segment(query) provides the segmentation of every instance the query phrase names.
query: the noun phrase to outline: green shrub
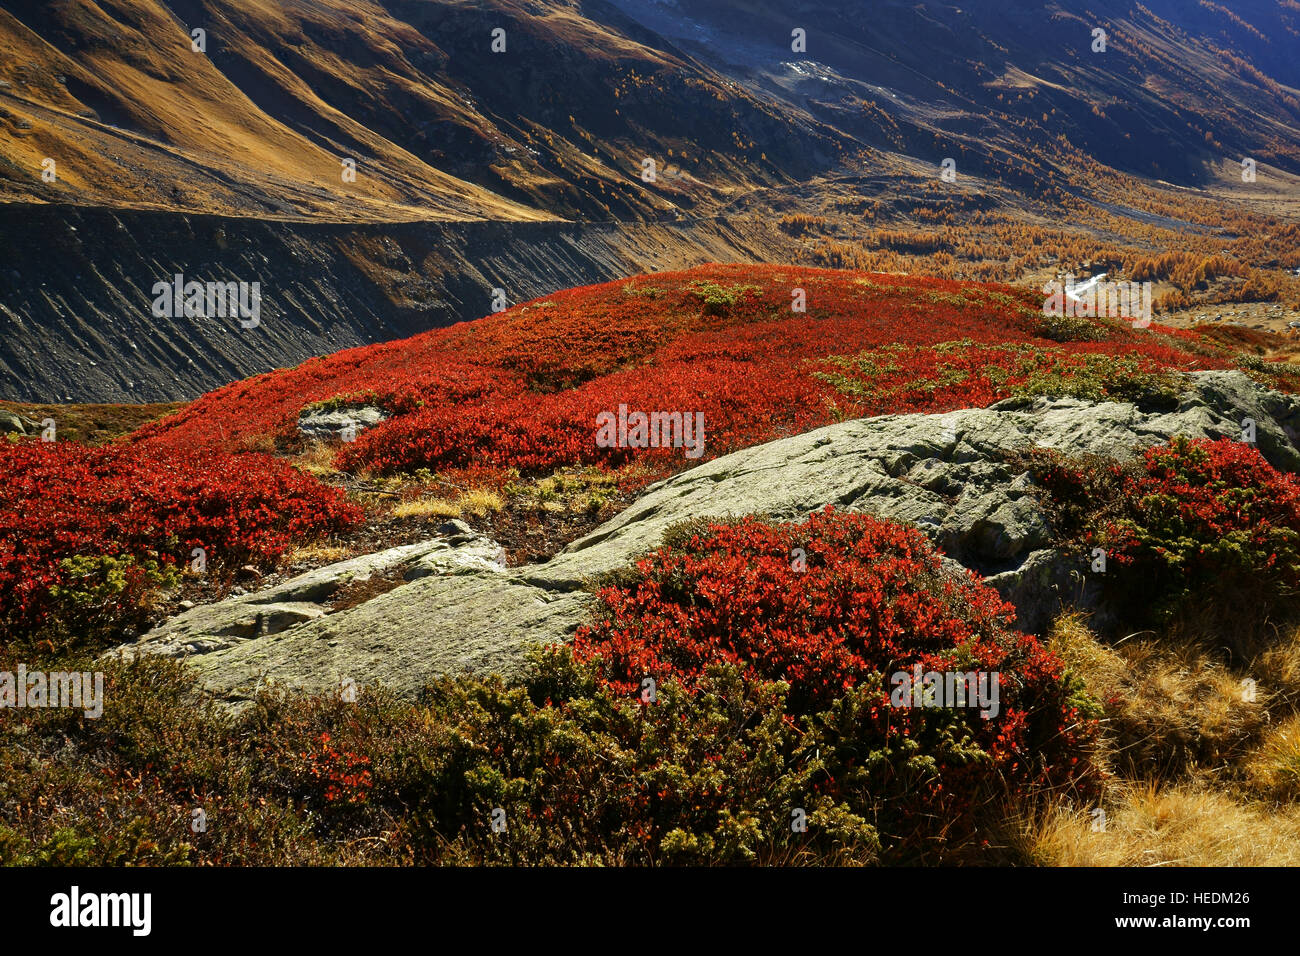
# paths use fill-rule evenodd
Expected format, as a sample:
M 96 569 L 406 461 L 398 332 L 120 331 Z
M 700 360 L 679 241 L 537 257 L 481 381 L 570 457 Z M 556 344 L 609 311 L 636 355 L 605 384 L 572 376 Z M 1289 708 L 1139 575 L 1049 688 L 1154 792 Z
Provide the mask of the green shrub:
M 623 295 L 636 298 L 636 297 L 652 299 L 659 299 L 664 293 L 664 289 L 654 286 L 647 285 L 639 286 L 632 283 L 628 283 L 623 286 Z
M 306 404 L 300 409 L 299 417 L 311 413 L 327 413 L 344 409 L 376 406 L 383 407 L 383 403 L 379 395 L 372 391 L 361 391 L 337 395 L 327 399 Z
M 612 693 L 597 680 L 593 669 L 576 664 L 567 647 L 541 654 L 523 687 L 509 687 L 497 681 L 448 682 L 434 689 L 430 707 L 453 729 L 439 752 L 422 756 L 424 779 L 408 798 L 410 831 L 419 858 L 449 840 L 454 859 L 507 863 L 724 864 L 842 860 L 864 863 L 876 860 L 880 840 L 870 822 L 841 799 L 817 791 L 825 771 L 785 708 L 785 685 L 744 682 L 735 666 L 714 667 L 693 694 L 671 680 L 657 687 L 654 703 Z M 806 833 L 791 829 L 792 813 L 801 808 L 810 820 Z M 505 811 L 506 832 L 492 832 L 492 811 Z
M 1079 356 L 1081 363 L 1068 368 L 1054 363 L 1031 373 L 1025 381 L 1012 389 L 1013 395 L 1019 397 L 1049 397 L 1068 396 L 1091 401 L 1122 401 L 1150 407 L 1172 408 L 1177 406 L 1183 386 L 1175 374 L 1151 367 L 1150 363 L 1129 357 L 1085 353 Z
M 704 315 L 723 316 L 743 297 L 761 294 L 762 290 L 760 286 L 749 284 L 737 284 L 726 286 L 711 282 L 692 282 L 691 287 L 691 294 L 704 304 Z
M 151 658 L 128 662 L 65 661 L 68 668 L 98 666 L 106 671 L 104 716 L 96 721 L 70 710 L 0 711 L 0 863 L 92 865 L 491 864 L 861 864 L 981 858 L 978 839 L 954 831 L 942 801 L 930 804 L 933 814 L 904 816 L 902 795 L 932 783 L 939 768 L 962 761 L 994 803 L 1000 781 L 952 718 L 883 752 L 872 721 L 876 690 L 855 688 L 816 714 L 792 713 L 786 682 L 755 680 L 735 664 L 712 664 L 687 687 L 669 677 L 658 685 L 653 703 L 609 690 L 594 668 L 576 662 L 567 647 L 537 651 L 520 684 L 493 677 L 439 680 L 418 703 L 367 687 L 354 702 L 269 689 L 237 717 L 196 701 L 192 673 L 176 662 Z M 505 831 L 493 832 L 493 810 L 504 810 Z M 206 812 L 206 829 L 191 827 L 194 809 Z
M 1114 330 L 1106 326 L 1101 320 L 1082 316 L 1056 315 L 1045 315 L 1039 314 L 1037 318 L 1035 333 L 1040 336 L 1058 342 L 1083 342 L 1108 340 Z
M 180 573 L 174 565 L 150 559 L 141 561 L 129 555 L 117 557 L 78 555 L 59 561 L 67 583 L 50 586 L 50 619 L 42 633 L 43 638 L 67 646 L 94 646 L 118 639 L 124 630 L 141 627 L 147 623 L 151 609 L 160 592 L 177 587 L 180 582 Z
M 1149 406 L 1176 407 L 1182 387 L 1180 377 L 1147 358 L 1078 351 L 1026 343 L 984 344 L 968 340 L 956 340 L 927 346 L 892 344 L 846 356 L 831 356 L 817 362 L 829 370 L 813 373 L 813 377 L 831 384 L 838 392 L 862 403 L 862 411 L 873 413 L 905 407 L 914 409 L 980 407 L 1005 398 L 1072 397 L 1094 401 L 1124 401 Z

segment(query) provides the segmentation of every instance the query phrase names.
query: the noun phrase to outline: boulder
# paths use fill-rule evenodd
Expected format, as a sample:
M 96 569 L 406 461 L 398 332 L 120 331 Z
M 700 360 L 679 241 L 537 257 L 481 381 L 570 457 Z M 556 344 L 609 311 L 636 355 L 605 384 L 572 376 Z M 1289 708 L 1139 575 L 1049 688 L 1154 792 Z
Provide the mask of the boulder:
M 350 441 L 363 430 L 387 418 L 387 414 L 382 409 L 372 406 L 358 406 L 324 410 L 317 408 L 304 409 L 298 420 L 298 430 L 305 437 L 324 440 L 329 438 Z
M 0 434 L 34 435 L 40 433 L 42 429 L 41 424 L 11 411 L 0 409 Z
M 442 525 L 439 538 L 361 556 L 314 569 L 259 591 L 237 595 L 209 604 L 193 606 L 144 635 L 138 643 L 117 650 L 138 649 L 166 656 L 190 658 L 226 650 L 250 640 L 261 639 L 334 613 L 329 604 L 350 584 L 367 581 L 377 576 L 397 579 L 399 584 L 432 574 L 501 573 L 505 568 L 505 552 L 498 544 L 475 534 L 458 520 Z

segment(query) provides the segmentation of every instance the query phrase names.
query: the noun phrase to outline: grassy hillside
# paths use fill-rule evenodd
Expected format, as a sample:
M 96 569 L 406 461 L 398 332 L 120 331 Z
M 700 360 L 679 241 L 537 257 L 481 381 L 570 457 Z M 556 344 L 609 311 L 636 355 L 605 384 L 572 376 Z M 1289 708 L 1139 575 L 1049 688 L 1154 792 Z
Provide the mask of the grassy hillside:
M 796 125 L 706 68 L 582 14 L 579 6 L 499 0 L 429 4 L 340 1 L 282 4 L 227 2 L 162 3 L 155 0 L 77 0 L 67 4 L 16 3 L 0 14 L 2 140 L 0 196 L 27 201 L 59 201 L 261 216 L 371 221 L 644 217 L 814 171 L 810 148 L 828 160 L 847 139 L 808 122 Z M 641 160 L 659 156 L 664 167 L 690 163 L 691 176 L 670 179 L 665 195 L 638 188 Z M 58 156 L 61 176 L 54 185 L 41 181 L 41 160 Z M 694 118 L 689 138 L 672 128 L 682 114 Z M 493 53 L 493 30 L 505 30 L 505 51 Z M 193 51 L 194 29 L 206 30 L 206 50 Z M 345 157 L 357 164 L 355 181 L 341 176 Z M 748 130 L 753 141 L 735 142 L 729 130 Z

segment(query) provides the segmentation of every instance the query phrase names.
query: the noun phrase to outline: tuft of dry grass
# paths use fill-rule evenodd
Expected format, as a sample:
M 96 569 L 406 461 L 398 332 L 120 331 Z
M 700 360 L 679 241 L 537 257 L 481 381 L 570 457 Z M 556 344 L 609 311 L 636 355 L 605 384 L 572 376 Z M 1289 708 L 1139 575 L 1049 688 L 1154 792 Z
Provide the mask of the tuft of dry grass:
M 1294 711 L 1300 707 L 1300 627 L 1295 627 L 1258 654 L 1251 663 L 1248 672 L 1260 685 L 1268 689 L 1271 697 L 1270 707 L 1275 713 L 1282 707 Z
M 455 501 L 439 497 L 424 497 L 401 502 L 392 509 L 391 515 L 396 518 L 458 518 L 466 514 L 482 517 L 488 514 L 502 511 L 506 505 L 505 499 L 498 493 L 483 489 L 470 489 L 458 495 Z
M 259 452 L 269 454 L 274 454 L 277 450 L 274 434 L 269 433 L 260 433 L 243 436 L 238 442 L 240 450 L 247 452 Z
M 393 517 L 400 519 L 434 517 L 459 518 L 462 512 L 457 503 L 441 498 L 422 498 L 401 502 L 394 507 L 391 513 Z
M 1005 851 L 1017 862 L 1055 866 L 1300 866 L 1300 755 L 1300 628 L 1279 636 L 1246 667 L 1233 667 L 1225 646 L 1184 623 L 1165 633 L 1108 645 L 1095 640 L 1082 614 L 1061 615 L 1049 635 L 1049 645 L 1105 707 L 1104 758 L 1124 776 L 1110 778 L 1100 808 L 1079 808 L 1060 801 L 1021 799 L 1011 806 L 996 834 Z M 1255 680 L 1253 701 L 1249 689 L 1246 678 Z
M 481 517 L 490 513 L 499 512 L 505 508 L 505 499 L 499 494 L 490 490 L 480 489 L 470 489 L 459 496 L 457 503 L 462 512 Z
M 1263 797 L 1283 801 L 1295 801 L 1300 799 L 1300 715 L 1293 714 L 1268 731 L 1259 747 L 1242 762 L 1243 776 L 1249 788 Z
M 1049 645 L 1083 681 L 1089 693 L 1103 704 L 1106 713 L 1103 737 L 1106 763 L 1143 776 L 1174 776 L 1200 766 L 1227 764 L 1243 756 L 1261 735 L 1269 720 L 1270 691 L 1258 680 L 1252 697 L 1243 681 L 1247 677 L 1222 663 L 1211 649 L 1193 642 L 1135 639 L 1107 647 L 1096 640 L 1078 614 L 1060 617 L 1049 636 Z
M 1277 590 L 1261 581 L 1243 583 L 1235 592 L 1233 601 L 1212 600 L 1206 597 L 1193 597 L 1161 630 L 1158 636 L 1161 644 L 1166 646 L 1187 645 L 1203 650 L 1215 649 L 1235 665 L 1245 665 L 1279 644 L 1279 617 L 1285 618 L 1288 608 L 1279 605 Z
M 1011 828 L 1016 851 L 1027 861 L 1044 866 L 1300 866 L 1300 807 L 1279 811 L 1195 784 L 1168 788 L 1147 782 L 1113 792 L 1103 820 L 1090 810 L 1060 806 L 1046 807 L 1016 819 Z
M 328 477 L 339 473 L 334 464 L 336 448 L 328 443 L 316 440 L 307 443 L 302 451 L 294 456 L 293 463 L 301 470 L 316 477 Z
M 290 565 L 319 562 L 323 564 L 328 564 L 343 560 L 350 554 L 350 550 L 345 547 L 316 543 L 295 548 L 290 551 L 287 558 Z

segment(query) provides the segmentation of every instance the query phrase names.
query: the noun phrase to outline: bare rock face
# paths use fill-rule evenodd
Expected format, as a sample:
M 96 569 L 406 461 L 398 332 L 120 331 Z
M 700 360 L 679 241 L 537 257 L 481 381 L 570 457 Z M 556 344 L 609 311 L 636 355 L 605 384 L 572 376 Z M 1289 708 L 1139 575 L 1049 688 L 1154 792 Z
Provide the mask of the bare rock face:
M 777 520 L 798 520 L 829 504 L 916 524 L 956 563 L 979 572 L 1017 607 L 1020 628 L 1039 632 L 1064 605 L 1096 602 L 1096 582 L 1088 579 L 1089 556 L 1052 551 L 1048 531 L 1027 475 L 1006 462 L 1007 454 L 1039 445 L 1068 455 L 1097 454 L 1122 459 L 1175 436 L 1241 439 L 1244 418 L 1253 421 L 1258 447 L 1277 467 L 1300 470 L 1300 452 L 1292 438 L 1300 421 L 1300 399 L 1263 388 L 1238 371 L 1189 375 L 1189 388 L 1174 411 L 1145 412 L 1130 404 L 1042 398 L 938 415 L 910 414 L 849 421 L 730 454 L 658 483 L 625 511 L 544 564 L 506 570 L 498 546 L 460 526 L 442 538 L 318 569 L 268 590 L 189 611 L 122 650 L 188 657 L 207 689 L 236 705 L 247 700 L 261 681 L 272 680 L 313 692 L 328 691 L 349 678 L 359 686 L 377 682 L 413 696 L 435 675 L 462 672 L 516 672 L 529 646 L 567 640 L 585 617 L 593 598 L 589 581 L 658 546 L 666 529 L 688 519 L 759 513 Z M 389 573 L 402 568 L 403 583 L 355 607 L 331 613 L 324 605 L 342 580 L 361 574 Z
M 382 409 L 374 406 L 355 406 L 329 410 L 317 409 L 306 409 L 300 414 L 297 425 L 298 430 L 304 437 L 319 439 L 338 439 L 351 442 L 362 430 L 374 426 L 388 417 Z
M 40 433 L 42 427 L 40 423 L 32 421 L 24 416 L 8 411 L 0 409 L 0 434 L 12 434 L 24 436 Z
M 396 340 L 485 315 L 491 308 L 491 292 L 508 262 L 512 303 L 572 287 L 698 262 L 779 261 L 787 259 L 792 239 L 765 222 L 622 223 L 518 222 L 305 223 L 237 217 L 176 215 L 139 210 L 0 203 L 0 263 L 20 268 L 20 280 L 0 271 L 0 396 L 11 401 L 145 402 L 190 399 L 236 380 L 351 347 Z M 207 282 L 227 279 L 263 283 L 258 326 L 245 329 L 235 317 L 157 319 L 151 313 L 152 287 L 178 273 Z M 50 270 L 50 261 L 83 263 L 75 269 Z M 376 248 L 390 251 L 378 262 L 365 260 Z

